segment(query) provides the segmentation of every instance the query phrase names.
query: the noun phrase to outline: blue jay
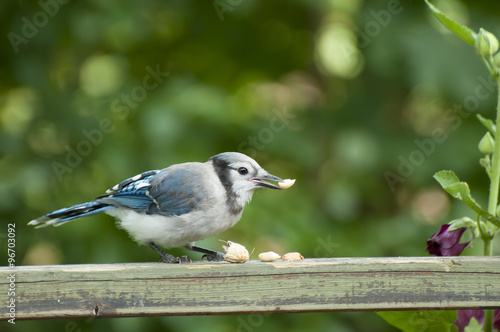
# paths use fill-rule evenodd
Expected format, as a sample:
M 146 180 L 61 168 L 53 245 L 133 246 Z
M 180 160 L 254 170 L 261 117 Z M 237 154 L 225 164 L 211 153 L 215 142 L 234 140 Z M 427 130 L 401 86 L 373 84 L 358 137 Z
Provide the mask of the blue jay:
M 203 253 L 208 260 L 220 261 L 224 259 L 223 253 L 196 246 L 194 242 L 220 233 L 236 224 L 241 217 L 245 205 L 250 202 L 254 191 L 259 188 L 281 188 L 264 180 L 281 181 L 283 180 L 268 173 L 253 159 L 243 154 L 235 152 L 225 152 L 211 157 L 206 163 L 192 162 L 173 165 L 164 169 L 147 171 L 125 180 L 106 191 L 105 195 L 99 196 L 92 201 L 57 210 L 28 222 L 37 228 L 53 225 L 58 226 L 74 219 L 102 212 L 106 213 L 117 218 L 119 227 L 125 229 L 133 239 L 141 244 L 146 244 L 160 254 L 163 261 L 169 263 L 178 263 L 191 260 L 186 256 L 176 257 L 163 251 L 158 245 L 167 248 L 183 246 L 187 249 Z

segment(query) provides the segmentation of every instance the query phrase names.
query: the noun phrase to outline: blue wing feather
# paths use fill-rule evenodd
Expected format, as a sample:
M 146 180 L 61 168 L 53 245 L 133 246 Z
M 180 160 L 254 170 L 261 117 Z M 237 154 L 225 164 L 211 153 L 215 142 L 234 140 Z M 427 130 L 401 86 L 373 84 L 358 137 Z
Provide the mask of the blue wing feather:
M 153 184 L 147 193 L 155 199 L 156 204 L 152 212 L 167 216 L 172 215 L 182 215 L 196 209 L 205 196 L 201 186 L 201 174 L 199 170 L 200 165 L 195 163 L 183 168 L 165 169 L 164 172 L 158 174 L 157 178 L 153 179 Z
M 88 202 L 57 210 L 42 216 L 36 219 L 32 220 L 29 224 L 38 227 L 36 228 L 45 227 L 51 225 L 56 226 L 64 224 L 66 222 L 79 218 L 102 212 L 112 207 L 107 205 L 98 203 L 99 202 Z
M 134 176 L 123 181 L 111 188 L 106 191 L 107 194 L 111 194 L 120 191 L 127 191 L 135 189 L 139 185 L 144 183 L 148 183 L 152 176 L 160 172 L 162 170 L 150 170 L 152 171 L 147 171 Z
M 107 191 L 108 195 L 99 196 L 94 200 L 100 203 L 107 204 L 114 206 L 131 209 L 140 212 L 147 212 L 154 201 L 151 197 L 147 195 L 147 191 L 151 183 L 151 178 L 160 171 L 155 170 L 142 173 L 131 178 L 125 180 Z
M 197 165 L 185 168 L 168 168 L 161 171 L 149 171 L 128 179 L 108 190 L 108 194 L 96 198 L 95 201 L 104 204 L 108 204 L 117 207 L 126 208 L 147 214 L 158 214 L 166 216 L 181 215 L 196 209 L 204 197 L 202 191 L 200 191 L 200 175 L 197 171 Z

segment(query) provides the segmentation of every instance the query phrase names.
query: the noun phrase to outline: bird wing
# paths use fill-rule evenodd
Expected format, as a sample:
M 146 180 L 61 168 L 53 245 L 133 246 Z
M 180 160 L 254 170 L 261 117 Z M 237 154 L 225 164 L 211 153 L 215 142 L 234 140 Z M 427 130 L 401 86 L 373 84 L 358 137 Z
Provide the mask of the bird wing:
M 148 171 L 127 179 L 107 190 L 105 195 L 100 196 L 94 199 L 97 202 L 123 208 L 131 209 L 138 212 L 147 212 L 152 204 L 154 204 L 154 200 L 147 195 L 147 190 L 151 185 L 151 181 L 154 176 L 160 172 L 160 170 L 154 170 L 152 171 Z
M 123 181 L 107 191 L 108 194 L 96 198 L 95 201 L 152 215 L 158 214 L 168 216 L 185 214 L 196 208 L 199 202 L 203 199 L 203 195 L 198 191 L 201 183 L 197 183 L 199 176 L 193 168 L 188 168 L 170 167 L 160 171 L 157 170 L 145 172 Z
M 182 167 L 171 167 L 166 169 L 153 179 L 151 187 L 147 193 L 155 200 L 155 206 L 152 207 L 151 212 L 167 216 L 172 215 L 181 215 L 195 210 L 208 194 L 203 185 L 203 164 L 197 163 L 182 164 Z

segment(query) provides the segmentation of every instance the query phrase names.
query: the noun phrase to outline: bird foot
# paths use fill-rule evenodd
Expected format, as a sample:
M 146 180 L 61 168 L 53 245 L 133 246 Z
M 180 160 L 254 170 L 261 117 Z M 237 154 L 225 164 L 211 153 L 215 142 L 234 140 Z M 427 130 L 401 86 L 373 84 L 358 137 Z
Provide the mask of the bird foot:
M 174 264 L 191 263 L 192 261 L 188 256 L 184 255 L 180 257 L 176 257 L 172 255 L 168 254 L 161 256 L 161 261 L 163 261 L 165 263 Z
M 204 260 L 204 259 L 211 262 L 215 262 L 224 261 L 225 254 L 224 254 L 220 252 L 214 252 L 214 255 L 210 254 L 206 254 L 202 256 L 202 260 Z

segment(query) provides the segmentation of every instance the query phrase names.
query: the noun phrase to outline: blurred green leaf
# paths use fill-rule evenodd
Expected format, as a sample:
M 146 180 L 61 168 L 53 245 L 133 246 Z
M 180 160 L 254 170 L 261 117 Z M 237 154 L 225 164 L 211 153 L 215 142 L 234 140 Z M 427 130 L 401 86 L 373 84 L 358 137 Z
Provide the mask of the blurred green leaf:
M 453 310 L 443 311 L 393 311 L 377 312 L 377 314 L 390 324 L 400 329 L 405 332 L 443 332 L 458 331 L 457 327 L 453 324 L 457 318 L 457 311 Z
M 486 127 L 493 136 L 494 137 L 495 137 L 496 131 L 496 126 L 494 122 L 490 119 L 487 119 L 480 115 L 481 114 L 476 114 L 476 116 L 481 123 Z
M 438 9 L 427 0 L 424 0 L 433 13 L 447 28 L 453 32 L 458 36 L 471 45 L 474 46 L 476 35 L 471 29 L 464 25 L 454 20 L 447 16 Z

